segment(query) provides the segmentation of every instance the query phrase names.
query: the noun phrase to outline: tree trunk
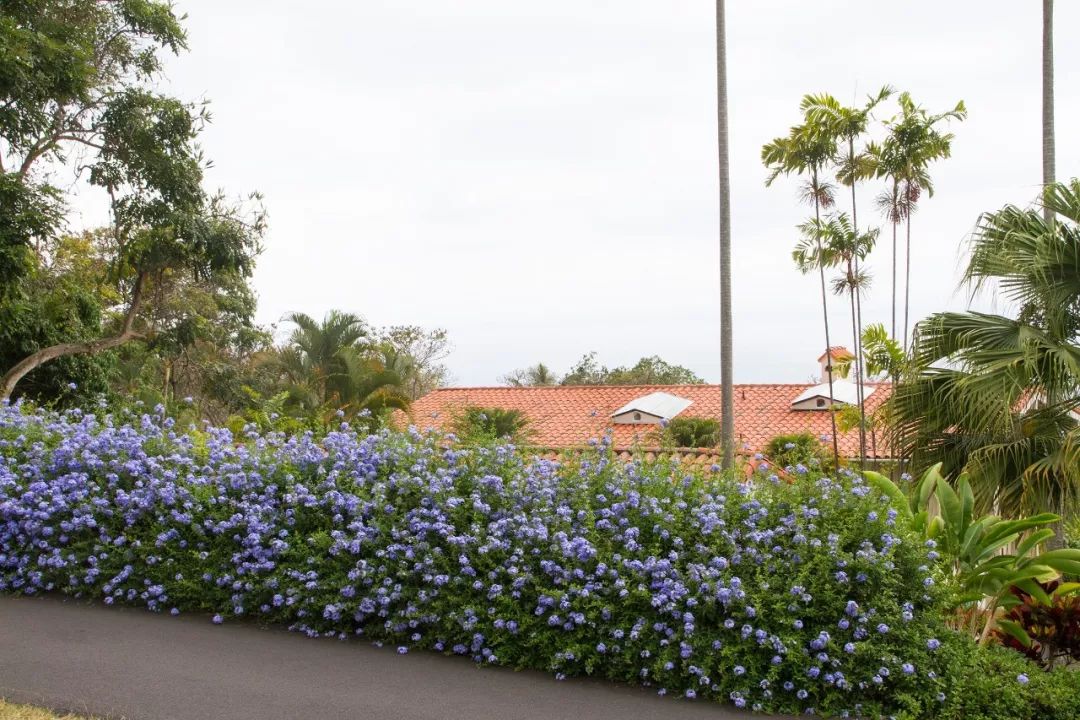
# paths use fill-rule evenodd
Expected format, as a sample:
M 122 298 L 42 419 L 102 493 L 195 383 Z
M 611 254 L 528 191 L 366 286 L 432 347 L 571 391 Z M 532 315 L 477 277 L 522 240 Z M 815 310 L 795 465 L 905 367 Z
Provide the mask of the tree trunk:
M 6 372 L 0 380 L 0 401 L 8 400 L 21 379 L 38 367 L 57 358 L 77 354 L 94 354 L 117 347 L 131 340 L 139 338 L 142 334 L 134 330 L 134 323 L 141 306 L 144 281 L 144 276 L 141 272 L 137 277 L 132 292 L 132 298 L 125 316 L 120 334 L 87 342 L 57 344 L 40 350 L 23 359 Z
M 717 116 L 719 173 L 720 304 L 721 308 L 721 436 L 723 452 L 722 466 L 726 471 L 734 465 L 733 369 L 730 210 L 730 181 L 728 135 L 725 5 L 724 0 L 716 0 L 717 51 Z
M 834 396 L 831 345 L 827 304 L 826 282 L 823 263 L 821 261 L 822 249 L 820 235 L 816 240 L 819 258 L 818 263 L 826 344 L 826 363 L 830 402 L 831 437 L 834 459 L 834 467 L 839 468 L 838 440 L 837 436 L 836 419 L 832 406 Z M 815 222 L 820 224 L 820 201 L 817 191 L 818 177 L 816 167 L 812 171 L 812 181 L 814 188 Z
M 1042 51 L 1042 156 L 1043 184 L 1045 188 L 1055 182 L 1055 141 L 1054 118 L 1054 76 L 1053 53 L 1053 0 L 1043 0 Z M 1053 220 L 1053 211 L 1044 208 L 1044 218 L 1048 224 Z
M 864 462 L 867 450 L 865 422 L 864 389 L 861 368 L 862 357 L 861 346 L 861 302 L 857 289 L 857 285 L 852 285 L 853 307 L 857 309 L 858 320 L 856 326 L 854 356 L 854 365 L 856 372 L 856 386 L 860 420 L 859 429 L 860 451 L 860 468 L 864 468 Z M 856 191 L 855 161 L 854 152 L 854 136 L 849 136 L 849 159 L 851 166 L 852 223 L 854 236 L 854 263 L 855 279 L 858 279 L 859 262 L 858 255 L 858 233 Z
M 905 220 L 906 230 L 906 242 L 905 261 L 906 265 L 905 274 L 904 322 L 903 335 L 903 348 L 906 354 L 909 350 L 908 342 L 909 322 L 910 286 L 911 252 L 911 213 L 909 212 Z
M 895 178 L 893 182 L 892 201 L 892 293 L 891 318 L 891 339 L 895 340 L 897 336 L 896 329 L 897 279 L 897 239 L 898 211 L 898 184 Z

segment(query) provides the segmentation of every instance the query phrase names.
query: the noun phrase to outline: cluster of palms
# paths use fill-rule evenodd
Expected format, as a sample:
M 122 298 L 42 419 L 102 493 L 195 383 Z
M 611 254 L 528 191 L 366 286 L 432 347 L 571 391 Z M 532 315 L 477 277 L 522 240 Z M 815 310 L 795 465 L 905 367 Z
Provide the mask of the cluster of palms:
M 911 217 L 922 194 L 933 195 L 933 186 L 928 170 L 930 163 L 949 156 L 953 135 L 939 129 L 943 121 L 963 119 L 967 114 L 962 101 L 948 112 L 933 115 L 916 104 L 908 93 L 898 95 L 898 114 L 882 122 L 883 139 L 869 138 L 875 110 L 895 93 L 886 86 L 860 106 L 845 106 L 830 94 L 806 95 L 801 104 L 803 122 L 762 148 L 762 160 L 770 172 L 765 184 L 770 185 L 781 175 L 798 175 L 805 178 L 799 196 L 814 208 L 814 217 L 798 227 L 802 237 L 792 256 L 803 273 L 818 272 L 827 349 L 833 346 L 827 304 L 829 286 L 825 272 L 838 267 L 841 273 L 830 283 L 833 293 L 849 297 L 860 438 L 860 455 L 866 457 L 865 381 L 868 349 L 864 344 L 861 300 L 872 281 L 864 263 L 874 248 L 880 233 L 879 228 L 859 228 L 858 219 L 857 185 L 873 179 L 887 181 L 877 203 L 892 226 L 893 319 L 889 340 L 898 342 L 896 322 L 898 253 L 897 240 L 899 224 L 904 223 L 907 235 L 904 292 L 903 348 L 907 346 L 911 245 Z M 837 209 L 836 183 L 850 189 L 850 214 Z M 836 418 L 832 416 L 833 453 L 837 459 Z M 832 395 L 833 374 L 827 373 Z
M 285 319 L 295 325 L 285 343 L 267 355 L 262 364 L 283 410 L 290 415 L 308 417 L 329 426 L 337 417 L 349 420 L 368 418 L 378 420 L 391 409 L 408 407 L 409 398 L 403 387 L 403 377 L 407 376 L 409 359 L 372 340 L 368 327 L 359 316 L 332 309 L 321 322 L 303 313 L 290 313 Z

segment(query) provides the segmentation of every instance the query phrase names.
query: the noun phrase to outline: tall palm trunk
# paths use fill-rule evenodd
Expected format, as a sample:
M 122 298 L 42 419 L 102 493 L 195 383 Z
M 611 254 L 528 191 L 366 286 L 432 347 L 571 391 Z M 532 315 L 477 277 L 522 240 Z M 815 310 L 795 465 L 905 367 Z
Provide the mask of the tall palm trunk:
M 730 181 L 728 135 L 725 6 L 724 0 L 716 0 L 717 53 L 717 115 L 719 175 L 719 211 L 721 336 L 721 417 L 722 467 L 726 470 L 732 468 L 734 460 L 733 371 L 730 211 Z
M 826 344 L 826 363 L 830 402 L 831 437 L 835 467 L 839 469 L 839 458 L 836 419 L 832 404 L 834 396 L 831 345 L 827 304 L 827 295 L 824 265 L 821 261 L 822 251 L 820 235 L 815 239 L 819 258 L 817 263 L 819 271 Z M 816 167 L 811 170 L 814 196 L 815 216 L 815 222 L 820 228 L 820 200 L 818 192 L 818 173 Z
M 899 220 L 898 197 L 898 183 L 894 178 L 892 193 L 892 206 L 890 210 L 892 225 L 892 293 L 891 316 L 891 332 L 890 337 L 895 340 L 897 336 L 896 330 L 897 308 L 897 228 Z
M 1055 141 L 1054 118 L 1054 76 L 1053 53 L 1053 0 L 1043 0 L 1042 51 L 1042 163 L 1044 187 L 1051 185 L 1055 180 Z M 1047 223 L 1051 222 L 1054 214 L 1051 210 L 1044 208 L 1044 217 Z
M 906 353 L 909 349 L 908 343 L 909 323 L 910 291 L 911 249 L 911 212 L 909 211 L 905 219 L 906 232 L 905 269 L 904 323 L 903 332 L 903 348 Z
M 862 360 L 861 331 L 861 302 L 860 295 L 857 291 L 857 287 L 853 286 L 853 303 L 858 319 L 855 328 L 854 368 L 856 373 L 857 400 L 859 407 L 860 423 L 859 427 L 860 449 L 860 467 L 863 468 L 866 455 L 866 445 L 864 391 L 861 366 Z M 854 237 L 854 268 L 856 281 L 858 277 L 858 235 L 855 164 L 854 149 L 854 136 L 849 136 L 849 161 L 851 165 L 851 180 L 852 222 Z

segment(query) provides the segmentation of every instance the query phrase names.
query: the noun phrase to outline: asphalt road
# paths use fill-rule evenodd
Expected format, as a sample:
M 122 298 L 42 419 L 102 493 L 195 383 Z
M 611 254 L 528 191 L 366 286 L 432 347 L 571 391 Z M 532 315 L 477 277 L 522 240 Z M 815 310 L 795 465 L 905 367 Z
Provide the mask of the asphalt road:
M 341 718 L 391 720 L 655 720 L 740 720 L 751 715 L 711 703 L 659 698 L 650 690 L 585 679 L 558 682 L 546 674 L 477 667 L 469 660 L 421 652 L 398 655 L 393 648 L 378 648 L 361 641 L 312 640 L 294 633 L 235 622 L 216 627 L 204 616 L 172 617 L 129 608 L 113 608 L 60 598 L 21 598 L 0 596 L 0 695 L 10 701 L 127 720 L 329 720 Z

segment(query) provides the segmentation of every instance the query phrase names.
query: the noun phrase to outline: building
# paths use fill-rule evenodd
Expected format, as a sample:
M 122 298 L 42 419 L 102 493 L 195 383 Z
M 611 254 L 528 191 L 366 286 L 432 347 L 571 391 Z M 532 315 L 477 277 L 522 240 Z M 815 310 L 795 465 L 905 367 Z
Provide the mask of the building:
M 615 450 L 622 453 L 659 451 L 659 434 L 662 423 L 673 418 L 720 418 L 721 394 L 720 385 L 647 385 L 631 386 L 466 387 L 437 389 L 414 402 L 408 413 L 410 423 L 422 429 L 448 430 L 464 407 L 495 407 L 520 411 L 529 420 L 530 444 L 540 448 L 559 450 L 584 446 L 610 432 Z M 830 446 L 831 426 L 829 410 L 832 406 L 857 405 L 857 388 L 853 381 L 834 375 L 831 397 L 827 378 L 833 367 L 824 354 L 818 359 L 822 382 L 791 384 L 739 384 L 734 387 L 735 432 L 737 448 L 750 453 L 758 452 L 777 434 L 811 433 Z M 891 393 L 890 383 L 866 383 L 866 412 L 875 411 Z M 859 456 L 858 431 L 838 433 L 839 452 L 846 457 Z M 890 453 L 883 437 L 868 437 L 868 457 L 888 458 Z M 852 356 L 843 348 L 831 348 L 830 360 L 848 359 Z M 715 452 L 695 454 L 713 456 Z

